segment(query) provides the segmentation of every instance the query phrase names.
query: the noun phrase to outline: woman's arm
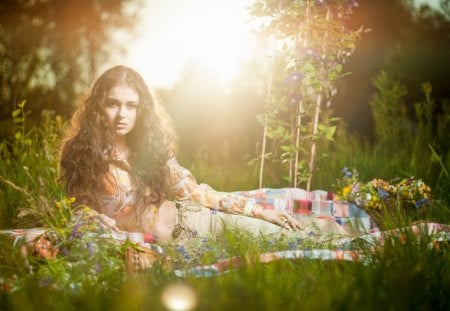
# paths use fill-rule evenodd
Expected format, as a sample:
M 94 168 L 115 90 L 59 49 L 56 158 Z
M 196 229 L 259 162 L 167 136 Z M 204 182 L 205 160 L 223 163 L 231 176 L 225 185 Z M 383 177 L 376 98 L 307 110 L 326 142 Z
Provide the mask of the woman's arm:
M 216 191 L 209 186 L 204 184 L 198 185 L 192 174 L 186 169 L 180 166 L 174 157 L 168 163 L 172 188 L 172 192 L 178 200 L 190 200 L 209 208 L 221 211 L 226 213 L 242 215 L 258 218 L 274 223 L 286 228 L 299 229 L 299 224 L 295 219 L 285 211 L 278 211 L 265 209 L 260 205 L 258 205 L 254 199 L 235 195 L 229 193 Z

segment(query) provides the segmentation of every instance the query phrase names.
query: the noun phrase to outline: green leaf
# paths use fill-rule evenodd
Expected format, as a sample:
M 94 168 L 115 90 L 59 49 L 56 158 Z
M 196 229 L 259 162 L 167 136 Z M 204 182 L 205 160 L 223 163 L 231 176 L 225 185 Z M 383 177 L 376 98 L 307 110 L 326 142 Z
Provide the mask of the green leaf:
M 24 108 L 26 101 L 24 100 L 18 104 L 18 107 L 22 109 L 23 108 Z
M 337 126 L 332 126 L 328 127 L 328 128 L 326 132 L 326 139 L 329 140 L 333 140 L 334 135 L 336 131 Z
M 19 109 L 17 109 L 12 112 L 12 117 L 14 118 L 18 117 L 21 112 L 21 110 Z

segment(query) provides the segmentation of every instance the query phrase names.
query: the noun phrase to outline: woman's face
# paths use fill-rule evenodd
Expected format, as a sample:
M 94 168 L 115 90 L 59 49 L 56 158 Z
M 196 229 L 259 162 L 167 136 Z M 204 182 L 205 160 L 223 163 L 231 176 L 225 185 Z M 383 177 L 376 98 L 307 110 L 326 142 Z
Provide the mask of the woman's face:
M 132 88 L 124 84 L 118 84 L 109 90 L 106 101 L 104 111 L 108 124 L 113 130 L 116 136 L 124 136 L 131 132 L 135 125 L 139 103 L 139 94 Z

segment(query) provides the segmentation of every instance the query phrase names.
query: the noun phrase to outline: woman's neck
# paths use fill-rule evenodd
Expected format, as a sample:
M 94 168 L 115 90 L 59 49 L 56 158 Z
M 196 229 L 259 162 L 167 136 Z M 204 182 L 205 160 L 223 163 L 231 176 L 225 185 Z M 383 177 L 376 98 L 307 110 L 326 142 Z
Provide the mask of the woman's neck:
M 116 139 L 115 143 L 118 154 L 118 157 L 123 159 L 128 160 L 129 154 L 129 148 L 128 143 L 125 136 L 117 136 Z

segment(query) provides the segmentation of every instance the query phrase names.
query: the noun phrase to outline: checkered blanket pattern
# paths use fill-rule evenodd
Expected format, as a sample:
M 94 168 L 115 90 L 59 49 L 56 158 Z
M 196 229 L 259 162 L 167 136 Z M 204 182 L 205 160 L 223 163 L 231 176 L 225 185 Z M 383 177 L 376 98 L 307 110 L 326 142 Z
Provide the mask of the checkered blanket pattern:
M 332 218 L 343 227 L 347 229 L 356 230 L 360 233 L 374 232 L 378 230 L 375 223 L 365 211 L 354 204 L 344 201 L 340 201 L 333 193 L 322 190 L 307 191 L 299 188 L 264 188 L 252 190 L 233 192 L 234 194 L 255 199 L 258 204 L 262 205 L 265 209 L 284 210 L 292 214 L 297 218 L 307 217 L 324 218 Z

